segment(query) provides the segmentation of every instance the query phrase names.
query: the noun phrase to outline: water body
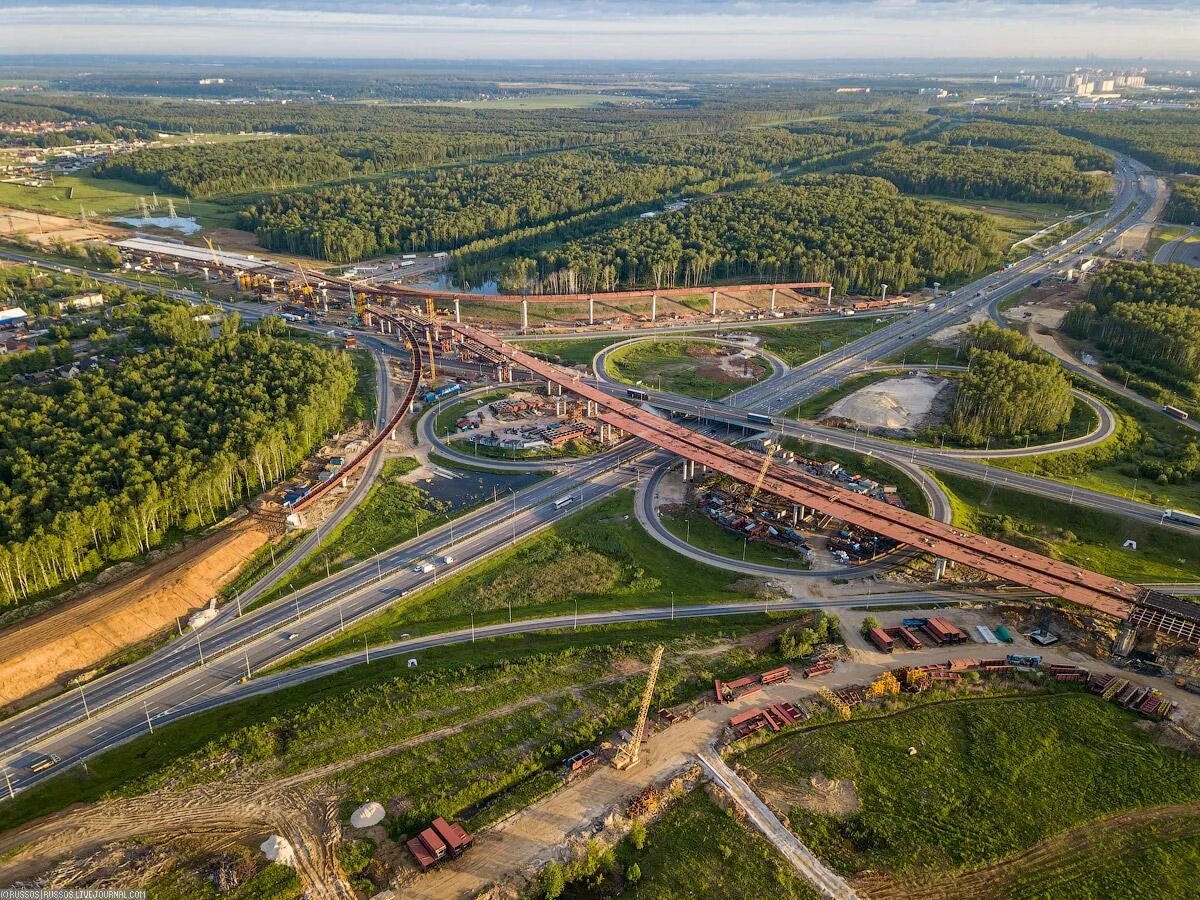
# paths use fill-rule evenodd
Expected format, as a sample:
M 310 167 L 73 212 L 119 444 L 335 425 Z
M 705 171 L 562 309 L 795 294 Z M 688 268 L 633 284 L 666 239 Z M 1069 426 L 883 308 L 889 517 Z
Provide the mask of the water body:
M 154 227 L 166 230 L 175 230 L 189 236 L 203 230 L 194 217 L 183 217 L 153 216 L 151 217 L 117 217 L 114 221 L 132 225 L 136 227 Z
M 431 480 L 417 482 L 418 486 L 433 497 L 449 505 L 452 510 L 469 509 L 492 501 L 493 495 L 500 499 L 511 497 L 509 490 L 518 491 L 541 480 L 537 473 L 521 473 L 477 472 L 438 465 L 459 477 L 449 478 L 434 476 Z
M 430 288 L 436 290 L 454 291 L 484 296 L 500 294 L 497 280 L 489 280 L 478 286 L 474 286 L 464 289 L 456 283 L 454 277 L 448 273 L 437 273 L 421 280 L 413 282 L 413 286 Z

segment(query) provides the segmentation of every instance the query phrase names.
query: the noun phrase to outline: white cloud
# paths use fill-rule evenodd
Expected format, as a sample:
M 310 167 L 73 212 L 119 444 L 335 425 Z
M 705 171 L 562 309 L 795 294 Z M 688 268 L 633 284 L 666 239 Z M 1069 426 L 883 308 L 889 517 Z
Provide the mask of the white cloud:
M 838 57 L 1070 56 L 1091 53 L 1108 56 L 1194 59 L 1200 56 L 1200 22 L 1179 0 L 1107 0 L 1036 3 L 1004 0 L 714 0 L 618 2 L 611 0 L 432 3 L 323 2 L 233 3 L 205 0 L 173 5 L 128 1 L 120 5 L 82 2 L 7 6 L 0 35 L 0 53 L 209 53 L 222 55 L 360 57 L 407 59 L 776 59 L 795 60 Z

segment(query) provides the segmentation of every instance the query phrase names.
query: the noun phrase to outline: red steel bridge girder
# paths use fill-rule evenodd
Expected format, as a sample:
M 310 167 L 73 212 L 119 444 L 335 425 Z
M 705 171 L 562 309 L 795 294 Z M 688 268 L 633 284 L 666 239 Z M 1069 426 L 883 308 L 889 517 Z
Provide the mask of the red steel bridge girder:
M 1141 586 L 1106 576 L 985 537 L 849 491 L 778 464 L 770 464 L 761 489 L 945 559 L 952 560 L 1012 582 L 1119 619 L 1130 619 L 1145 591 Z M 456 331 L 467 343 L 506 357 L 509 361 L 598 404 L 604 410 L 599 417 L 616 428 L 741 481 L 753 484 L 763 464 L 760 457 L 701 435 L 608 394 L 571 373 L 537 359 L 476 328 L 452 322 L 440 322 L 442 326 Z M 376 315 L 397 320 L 406 314 L 371 306 Z M 1200 643 L 1200 630 L 1188 631 Z

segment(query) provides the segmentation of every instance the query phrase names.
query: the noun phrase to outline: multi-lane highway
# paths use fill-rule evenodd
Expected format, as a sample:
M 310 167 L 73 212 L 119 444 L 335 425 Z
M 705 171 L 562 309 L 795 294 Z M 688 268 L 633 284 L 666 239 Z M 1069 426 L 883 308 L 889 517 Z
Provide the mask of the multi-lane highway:
M 608 457 L 595 459 L 561 476 L 510 494 L 474 512 L 291 595 L 238 617 L 228 616 L 196 632 L 190 632 L 156 653 L 93 683 L 7 719 L 0 731 L 0 765 L 15 773 L 13 784 L 18 790 L 33 780 L 24 768 L 33 746 L 71 761 L 111 746 L 148 727 L 147 721 L 265 667 L 359 619 L 393 604 L 396 600 L 529 535 L 634 479 L 635 471 Z M 432 561 L 446 555 L 454 557 L 453 565 L 436 564 L 431 572 L 412 571 L 415 561 Z M 571 495 L 571 503 L 556 508 L 555 500 Z
M 614 461 L 607 457 L 565 469 L 558 478 L 548 480 L 295 594 L 240 617 L 229 617 L 93 684 L 6 720 L 0 734 L 0 764 L 16 775 L 13 788 L 20 790 L 38 779 L 22 767 L 33 750 L 59 754 L 64 761 L 50 773 L 142 731 L 203 704 L 226 702 L 240 691 L 265 690 L 288 682 L 257 679 L 240 686 L 241 678 L 292 654 L 295 650 L 387 605 L 445 573 L 441 566 L 429 574 L 410 571 L 414 560 L 451 552 L 459 566 L 475 561 L 572 512 L 581 501 L 556 509 L 554 499 L 583 490 L 584 500 L 607 493 L 629 481 L 630 473 L 613 469 Z M 962 318 L 985 301 L 990 306 L 1024 289 L 1098 234 L 1141 217 L 1149 205 L 1140 174 L 1127 159 L 1117 157 L 1118 190 L 1112 211 L 1056 251 L 1036 255 L 1008 270 L 994 273 L 940 301 L 936 309 L 918 311 L 805 366 L 796 367 L 769 388 L 748 388 L 738 399 L 738 407 L 783 410 L 841 380 L 845 373 L 865 366 Z M 785 424 L 784 431 L 858 449 L 861 442 L 879 440 Z M 909 461 L 951 471 L 947 466 L 978 466 L 973 462 L 913 449 Z M 709 414 L 741 425 L 746 420 L 742 408 L 712 409 Z M 146 287 L 131 278 L 87 272 L 87 276 L 136 288 Z M 696 402 L 658 395 L 655 405 L 686 410 Z M 227 303 L 249 320 L 263 314 L 263 308 Z M 1120 502 L 1106 495 L 1088 494 L 1089 505 Z M 203 298 L 191 291 L 164 291 L 192 302 Z M 375 652 L 405 653 L 421 648 L 406 644 Z M 897 446 L 880 441 L 876 452 L 896 454 Z M 3 252 L 0 256 L 30 262 L 32 256 Z M 1141 504 L 1130 504 L 1134 514 L 1145 516 Z M 71 266 L 48 267 L 83 274 Z M 1029 478 L 1008 473 L 1009 480 Z

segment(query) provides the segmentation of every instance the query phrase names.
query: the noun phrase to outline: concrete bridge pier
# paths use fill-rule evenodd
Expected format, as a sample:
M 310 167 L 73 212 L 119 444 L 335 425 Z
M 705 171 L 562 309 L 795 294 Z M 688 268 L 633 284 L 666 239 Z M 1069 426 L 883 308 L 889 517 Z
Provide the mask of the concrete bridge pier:
M 770 297 L 770 311 L 774 313 L 776 306 L 776 288 L 772 287 Z
M 461 319 L 460 300 L 457 298 L 455 298 L 454 303 L 454 315 L 456 323 L 461 323 Z
M 653 294 L 652 293 L 651 313 L 651 321 L 652 323 L 656 321 L 657 293 Z
M 947 560 L 943 558 L 938 558 L 935 562 L 933 577 L 933 582 L 940 582 L 944 576 L 947 566 Z
M 718 302 L 718 291 L 714 289 L 712 293 L 711 306 L 711 315 L 715 317 L 717 314 L 718 310 L 717 306 Z
M 832 285 L 828 288 L 827 301 L 827 306 L 831 306 L 832 302 L 832 298 L 833 290 Z
M 594 325 L 594 298 L 590 297 L 588 299 L 588 307 L 589 325 Z
M 522 299 L 521 304 L 521 329 L 524 334 L 528 329 L 528 299 Z

